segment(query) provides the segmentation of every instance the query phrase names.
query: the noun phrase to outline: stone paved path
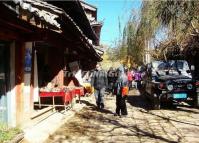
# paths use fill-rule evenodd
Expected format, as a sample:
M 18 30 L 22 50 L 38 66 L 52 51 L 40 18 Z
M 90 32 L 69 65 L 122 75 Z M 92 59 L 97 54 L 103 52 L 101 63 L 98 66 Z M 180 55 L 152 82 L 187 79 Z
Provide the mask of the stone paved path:
M 135 90 L 131 91 L 127 101 L 128 112 L 129 116 L 120 118 L 112 115 L 115 110 L 115 97 L 107 96 L 105 99 L 105 110 L 101 111 L 96 110 L 94 97 L 90 97 L 87 101 L 82 102 L 87 105 L 82 111 L 78 113 L 54 134 L 50 136 L 46 143 L 66 143 L 70 142 L 79 143 L 173 143 L 177 142 L 188 143 L 199 143 L 199 110 L 188 107 L 181 106 L 176 109 L 171 109 L 151 110 L 148 101 L 142 96 L 140 96 L 138 91 Z

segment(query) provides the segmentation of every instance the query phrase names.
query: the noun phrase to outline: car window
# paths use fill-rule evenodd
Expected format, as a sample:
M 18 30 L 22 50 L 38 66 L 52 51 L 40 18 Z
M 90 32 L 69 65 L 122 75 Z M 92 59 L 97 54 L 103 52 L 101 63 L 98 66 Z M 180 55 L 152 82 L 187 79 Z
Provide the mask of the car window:
M 157 69 L 160 64 L 164 62 L 161 61 L 157 61 L 153 62 L 151 66 L 153 69 Z
M 183 69 L 184 62 L 180 61 L 176 61 L 178 62 L 174 62 L 171 64 L 171 68 L 174 69 Z
M 157 68 L 159 70 L 167 70 L 170 66 L 170 64 L 166 62 L 163 62 L 159 64 Z

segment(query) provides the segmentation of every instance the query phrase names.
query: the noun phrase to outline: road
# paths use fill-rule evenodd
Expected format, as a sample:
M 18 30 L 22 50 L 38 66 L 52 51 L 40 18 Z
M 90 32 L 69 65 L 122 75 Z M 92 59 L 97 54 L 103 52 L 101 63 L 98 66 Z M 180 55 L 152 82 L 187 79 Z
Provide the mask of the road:
M 149 102 L 145 98 L 144 96 L 141 96 L 137 90 L 131 90 L 127 100 L 128 116 L 120 118 L 113 115 L 115 110 L 115 97 L 109 95 L 105 97 L 105 109 L 101 111 L 96 109 L 94 97 L 89 97 L 88 100 L 83 100 L 83 104 L 86 104 L 86 107 L 80 112 L 76 113 L 76 115 L 72 118 L 63 126 L 52 135 L 49 138 L 45 143 L 56 143 L 54 142 L 65 143 L 71 142 L 78 143 L 143 143 L 173 143 L 177 142 L 188 143 L 199 143 L 199 110 L 192 108 L 184 106 L 180 106 L 175 109 L 171 109 L 151 110 Z

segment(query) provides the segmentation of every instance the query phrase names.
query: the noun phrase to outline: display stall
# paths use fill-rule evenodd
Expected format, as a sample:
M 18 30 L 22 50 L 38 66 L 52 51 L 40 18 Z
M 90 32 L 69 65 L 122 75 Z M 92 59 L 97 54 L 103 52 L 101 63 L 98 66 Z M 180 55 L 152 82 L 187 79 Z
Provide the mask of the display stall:
M 38 105 L 39 107 L 40 108 L 44 106 L 52 106 L 54 110 L 56 106 L 57 107 L 64 107 L 65 110 L 69 108 L 72 108 L 76 101 L 76 97 L 78 97 L 79 101 L 80 104 L 80 97 L 83 96 L 84 96 L 84 89 L 83 87 L 67 86 L 60 87 L 56 87 L 50 83 L 49 82 L 48 86 L 41 88 L 40 87 L 39 96 L 39 103 L 34 105 Z M 52 99 L 51 101 L 53 102 L 49 103 L 42 103 L 42 99 L 45 100 L 46 98 L 50 98 Z M 61 102 L 58 104 L 55 103 L 56 98 L 61 98 Z
M 79 103 L 81 103 L 81 96 L 84 96 L 84 87 L 76 87 L 75 90 L 75 96 L 76 94 L 79 98 Z

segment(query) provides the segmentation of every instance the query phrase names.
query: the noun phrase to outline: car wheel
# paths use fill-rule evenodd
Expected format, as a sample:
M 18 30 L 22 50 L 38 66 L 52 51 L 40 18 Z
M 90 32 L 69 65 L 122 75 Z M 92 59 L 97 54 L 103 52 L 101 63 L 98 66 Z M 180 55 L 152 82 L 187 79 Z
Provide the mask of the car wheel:
M 197 109 L 199 106 L 199 93 L 196 93 L 196 97 L 194 103 L 195 103 L 194 105 Z
M 160 108 L 160 103 L 158 102 L 154 102 L 153 109 L 155 110 L 159 110 Z
M 177 107 L 176 103 L 175 105 L 174 102 L 172 100 L 167 102 L 167 107 L 170 109 L 176 109 Z
M 196 94 L 197 95 L 190 100 L 187 100 L 186 103 L 188 103 L 191 107 L 195 108 L 199 107 L 199 98 L 198 100 L 199 96 Z
M 163 101 L 160 103 L 161 105 L 160 104 L 161 108 L 168 109 L 176 109 L 177 107 L 178 106 L 174 104 L 172 100 L 170 101 Z

